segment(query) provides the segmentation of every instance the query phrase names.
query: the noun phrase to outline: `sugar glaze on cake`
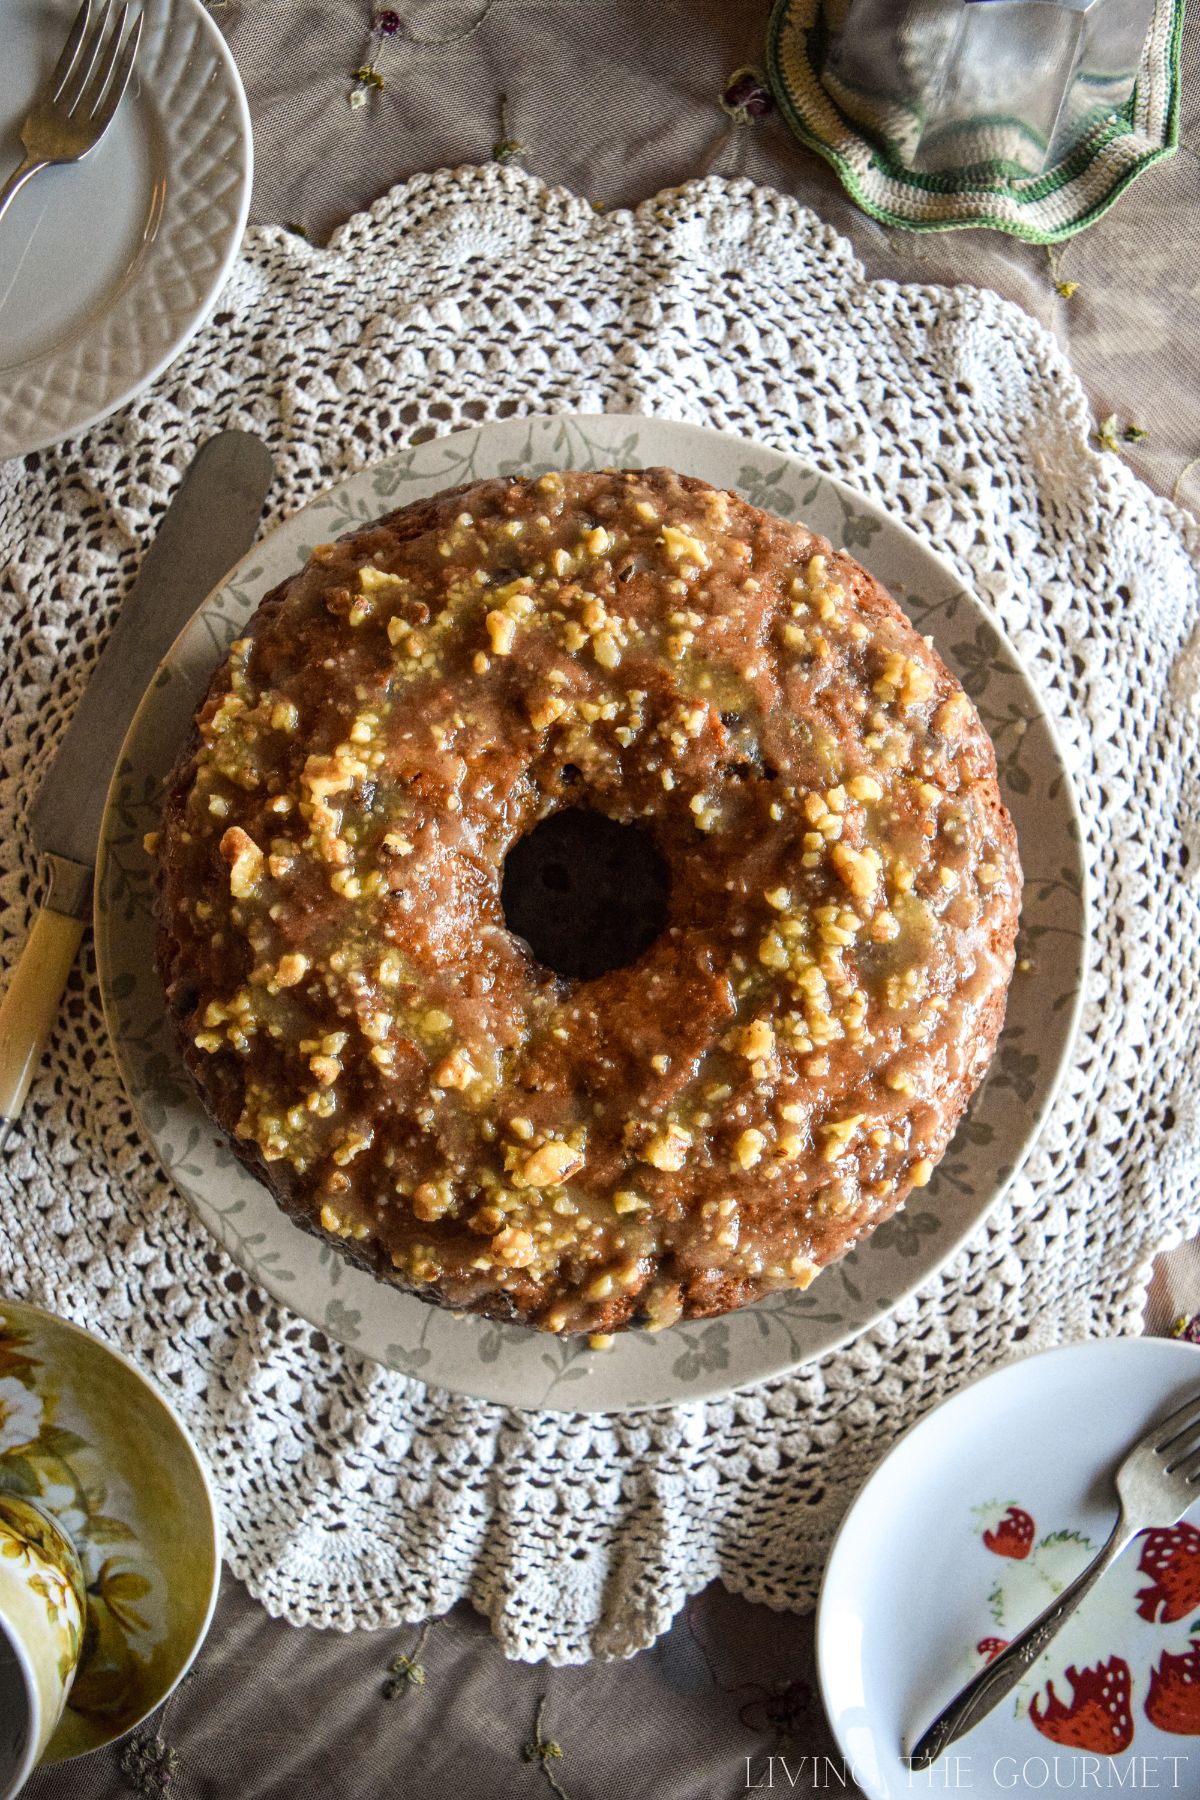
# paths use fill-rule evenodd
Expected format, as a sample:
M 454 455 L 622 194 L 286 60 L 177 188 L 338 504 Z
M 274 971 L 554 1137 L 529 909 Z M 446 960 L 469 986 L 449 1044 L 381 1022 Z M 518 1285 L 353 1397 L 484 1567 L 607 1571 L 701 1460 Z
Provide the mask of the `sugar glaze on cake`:
M 1022 876 L 989 742 L 972 702 L 868 572 L 807 530 L 666 468 L 489 480 L 409 506 L 329 546 L 266 599 L 217 672 L 170 787 L 159 840 L 160 968 L 185 1060 L 212 1115 L 289 1214 L 362 1267 L 433 1302 L 555 1332 L 606 1332 L 716 1314 L 811 1280 L 927 1182 L 994 1050 L 1011 973 Z M 663 926 L 632 963 L 582 979 L 543 966 L 508 925 L 500 896 L 507 856 L 541 821 L 570 808 L 598 814 L 649 837 L 669 879 Z

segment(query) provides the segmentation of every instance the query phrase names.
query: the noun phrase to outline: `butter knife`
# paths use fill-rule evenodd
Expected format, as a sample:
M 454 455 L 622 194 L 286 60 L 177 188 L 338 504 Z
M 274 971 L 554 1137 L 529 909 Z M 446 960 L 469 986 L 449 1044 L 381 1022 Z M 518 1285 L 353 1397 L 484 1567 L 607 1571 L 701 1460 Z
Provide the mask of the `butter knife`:
M 193 612 L 253 543 L 274 466 L 266 446 L 254 435 L 230 429 L 209 439 L 195 456 L 147 552 L 52 765 L 31 808 L 31 839 L 48 867 L 49 885 L 0 1006 L 0 1149 L 16 1121 L 54 1020 L 88 915 L 101 821 L 110 778 L 132 717 L 155 670 Z

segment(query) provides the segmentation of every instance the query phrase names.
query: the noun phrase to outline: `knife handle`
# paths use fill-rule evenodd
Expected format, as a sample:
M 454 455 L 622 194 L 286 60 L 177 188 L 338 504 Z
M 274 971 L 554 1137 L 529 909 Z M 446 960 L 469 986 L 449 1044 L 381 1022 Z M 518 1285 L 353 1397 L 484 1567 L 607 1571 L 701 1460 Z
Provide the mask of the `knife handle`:
M 83 932 L 84 921 L 44 906 L 36 917 L 0 1007 L 0 1149 L 18 1117 L 54 1020 Z

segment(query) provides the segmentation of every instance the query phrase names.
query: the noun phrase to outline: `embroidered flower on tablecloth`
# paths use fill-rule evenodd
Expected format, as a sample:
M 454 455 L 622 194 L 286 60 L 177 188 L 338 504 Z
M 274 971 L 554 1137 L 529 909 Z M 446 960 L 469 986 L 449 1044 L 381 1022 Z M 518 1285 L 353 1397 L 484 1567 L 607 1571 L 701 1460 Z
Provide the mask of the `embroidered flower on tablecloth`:
M 728 80 L 719 99 L 723 110 L 739 125 L 750 124 L 774 111 L 775 103 L 763 72 L 751 66 L 745 66 L 734 71 Z
M 383 92 L 386 80 L 377 67 L 379 54 L 386 39 L 394 36 L 401 30 L 402 20 L 400 14 L 393 9 L 378 9 L 372 13 L 367 57 L 363 63 L 353 71 L 353 85 L 347 97 L 350 108 L 357 110 L 365 105 L 371 93 Z

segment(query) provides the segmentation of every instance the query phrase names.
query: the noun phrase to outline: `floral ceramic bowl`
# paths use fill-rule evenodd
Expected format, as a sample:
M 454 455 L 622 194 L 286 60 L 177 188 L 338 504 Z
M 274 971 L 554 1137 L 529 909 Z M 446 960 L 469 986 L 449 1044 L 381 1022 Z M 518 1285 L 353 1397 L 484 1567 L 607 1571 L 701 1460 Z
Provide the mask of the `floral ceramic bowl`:
M 215 1603 L 220 1569 L 220 1530 L 215 1500 L 195 1446 L 168 1403 L 131 1362 L 85 1331 L 23 1302 L 0 1297 L 0 1531 L 4 1505 L 31 1499 L 52 1516 L 73 1546 L 82 1569 L 86 1607 L 78 1665 L 65 1710 L 43 1756 L 50 1763 L 99 1747 L 129 1731 L 161 1703 L 186 1671 L 206 1634 Z
M 0 1722 L 0 1790 L 5 1800 L 19 1792 L 32 1766 L 40 1758 L 60 1720 L 79 1661 L 87 1603 L 85 1579 L 74 1545 L 46 1508 L 32 1498 L 0 1490 Z

